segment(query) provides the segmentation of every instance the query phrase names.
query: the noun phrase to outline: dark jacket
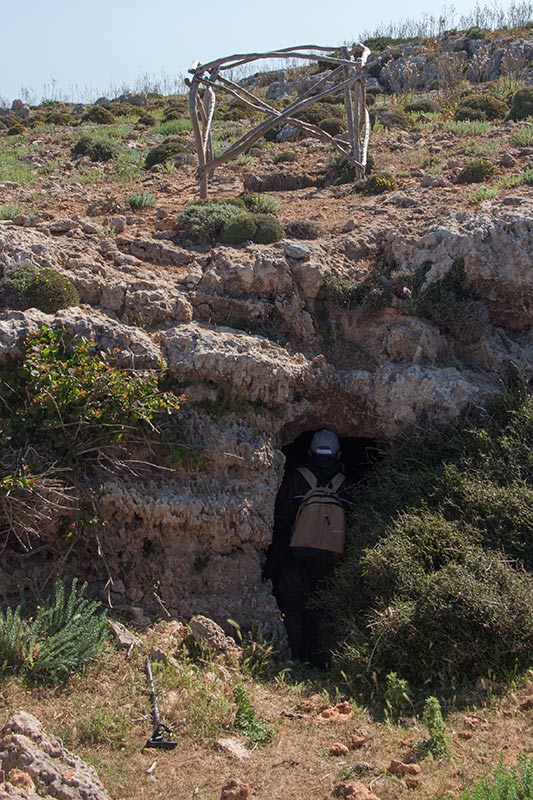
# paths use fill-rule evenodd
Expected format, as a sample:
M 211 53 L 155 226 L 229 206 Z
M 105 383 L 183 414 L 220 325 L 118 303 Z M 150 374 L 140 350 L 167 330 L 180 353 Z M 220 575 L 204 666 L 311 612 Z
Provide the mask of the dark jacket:
M 291 556 L 289 547 L 292 530 L 298 510 L 303 498 L 310 488 L 308 483 L 297 469 L 286 473 L 276 498 L 274 514 L 274 522 L 272 542 L 267 551 L 266 560 L 263 572 L 263 579 L 277 580 L 283 568 L 290 562 Z M 311 455 L 305 465 L 317 478 L 318 486 L 326 486 L 336 474 L 344 471 L 341 463 L 335 459 L 328 456 Z M 347 489 L 345 483 L 338 492 L 341 499 L 345 496 Z M 320 555 L 324 558 L 335 558 L 321 551 Z

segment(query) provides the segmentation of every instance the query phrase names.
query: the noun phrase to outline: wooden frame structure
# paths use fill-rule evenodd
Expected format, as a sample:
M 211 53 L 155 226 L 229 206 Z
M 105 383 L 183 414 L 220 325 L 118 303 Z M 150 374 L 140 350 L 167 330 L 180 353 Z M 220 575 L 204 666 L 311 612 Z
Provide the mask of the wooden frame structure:
M 210 180 L 216 167 L 236 157 L 247 150 L 268 131 L 281 123 L 288 123 L 331 145 L 355 167 L 356 178 L 364 177 L 370 129 L 370 122 L 365 100 L 365 65 L 371 50 L 362 45 L 351 47 L 324 47 L 304 45 L 262 53 L 237 54 L 202 64 L 193 65 L 189 71 L 193 77 L 186 82 L 189 86 L 189 110 L 198 158 L 198 174 L 200 198 L 207 198 Z M 257 60 L 289 59 L 330 62 L 334 67 L 327 75 L 320 78 L 298 98 L 281 111 L 226 76 L 226 72 Z M 249 108 L 266 114 L 267 118 L 244 134 L 218 157 L 214 157 L 211 136 L 217 88 L 229 93 Z M 308 106 L 326 97 L 344 92 L 347 129 L 347 136 L 333 137 L 318 127 L 298 119 L 295 115 Z M 355 47 L 362 48 L 362 54 L 356 59 L 354 51 Z M 323 87 L 333 81 L 335 86 Z

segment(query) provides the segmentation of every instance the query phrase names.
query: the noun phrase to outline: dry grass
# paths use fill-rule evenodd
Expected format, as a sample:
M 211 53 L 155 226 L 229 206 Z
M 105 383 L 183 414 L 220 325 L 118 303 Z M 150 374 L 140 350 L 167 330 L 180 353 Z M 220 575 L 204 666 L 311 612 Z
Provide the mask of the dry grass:
M 99 662 L 61 688 L 30 688 L 14 678 L 3 683 L 0 695 L 0 719 L 2 723 L 14 710 L 25 709 L 36 715 L 49 731 L 61 737 L 67 747 L 95 766 L 111 795 L 126 800 L 166 800 L 197 797 L 218 800 L 223 783 L 234 776 L 253 787 L 254 797 L 272 800 L 320 800 L 330 797 L 333 786 L 341 780 L 360 779 L 383 800 L 401 800 L 413 795 L 400 779 L 386 773 L 391 757 L 405 761 L 417 759 L 416 743 L 428 735 L 419 719 L 412 717 L 397 724 L 381 721 L 352 700 L 353 714 L 344 721 L 323 722 L 319 712 L 339 700 L 338 689 L 326 679 L 295 681 L 287 671 L 265 682 L 254 681 L 234 667 L 226 668 L 214 662 L 196 664 L 178 655 L 178 666 L 155 666 L 154 673 L 162 714 L 168 723 L 185 717 L 189 723 L 177 733 L 178 747 L 170 752 L 142 749 L 151 732 L 150 703 L 143 667 L 144 655 L 137 651 L 130 658 L 110 648 Z M 438 761 L 429 756 L 421 761 L 420 783 L 414 794 L 419 800 L 455 794 L 496 768 L 502 756 L 505 764 L 514 764 L 518 753 L 533 749 L 532 711 L 519 709 L 525 698 L 533 693 L 533 672 L 511 691 L 493 697 L 476 709 L 451 713 L 446 722 L 452 740 L 450 759 Z M 238 761 L 216 748 L 216 738 L 235 734 L 231 727 L 235 712 L 231 687 L 243 680 L 257 714 L 277 729 L 272 744 L 254 749 L 246 761 Z M 362 746 L 339 758 L 329 754 L 329 748 L 337 741 L 350 747 L 353 735 L 366 738 Z M 153 631 L 145 638 L 144 651 L 162 638 Z M 156 760 L 156 768 L 146 773 Z

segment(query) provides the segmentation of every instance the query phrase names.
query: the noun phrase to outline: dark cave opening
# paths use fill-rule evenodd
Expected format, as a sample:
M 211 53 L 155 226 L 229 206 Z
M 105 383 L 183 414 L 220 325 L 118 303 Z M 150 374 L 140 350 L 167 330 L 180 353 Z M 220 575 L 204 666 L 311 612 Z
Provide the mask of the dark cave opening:
M 344 466 L 347 482 L 351 485 L 356 484 L 365 478 L 379 460 L 384 450 L 384 443 L 372 438 L 360 437 L 339 436 L 341 451 L 340 461 Z M 293 442 L 280 448 L 286 457 L 285 472 L 292 471 L 306 462 L 311 441 L 316 430 L 303 431 Z

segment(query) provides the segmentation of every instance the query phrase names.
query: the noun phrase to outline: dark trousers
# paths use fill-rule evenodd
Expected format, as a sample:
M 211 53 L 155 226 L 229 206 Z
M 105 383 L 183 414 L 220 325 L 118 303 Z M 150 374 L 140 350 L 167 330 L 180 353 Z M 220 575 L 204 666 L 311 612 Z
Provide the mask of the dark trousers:
M 313 601 L 317 593 L 325 587 L 327 581 L 333 570 L 335 562 L 329 558 L 296 558 L 292 557 L 281 571 L 279 577 L 274 583 L 274 592 L 279 608 L 283 615 L 289 645 L 292 657 L 297 660 L 310 663 L 319 667 L 328 667 L 330 660 L 331 634 L 324 609 L 315 606 Z

